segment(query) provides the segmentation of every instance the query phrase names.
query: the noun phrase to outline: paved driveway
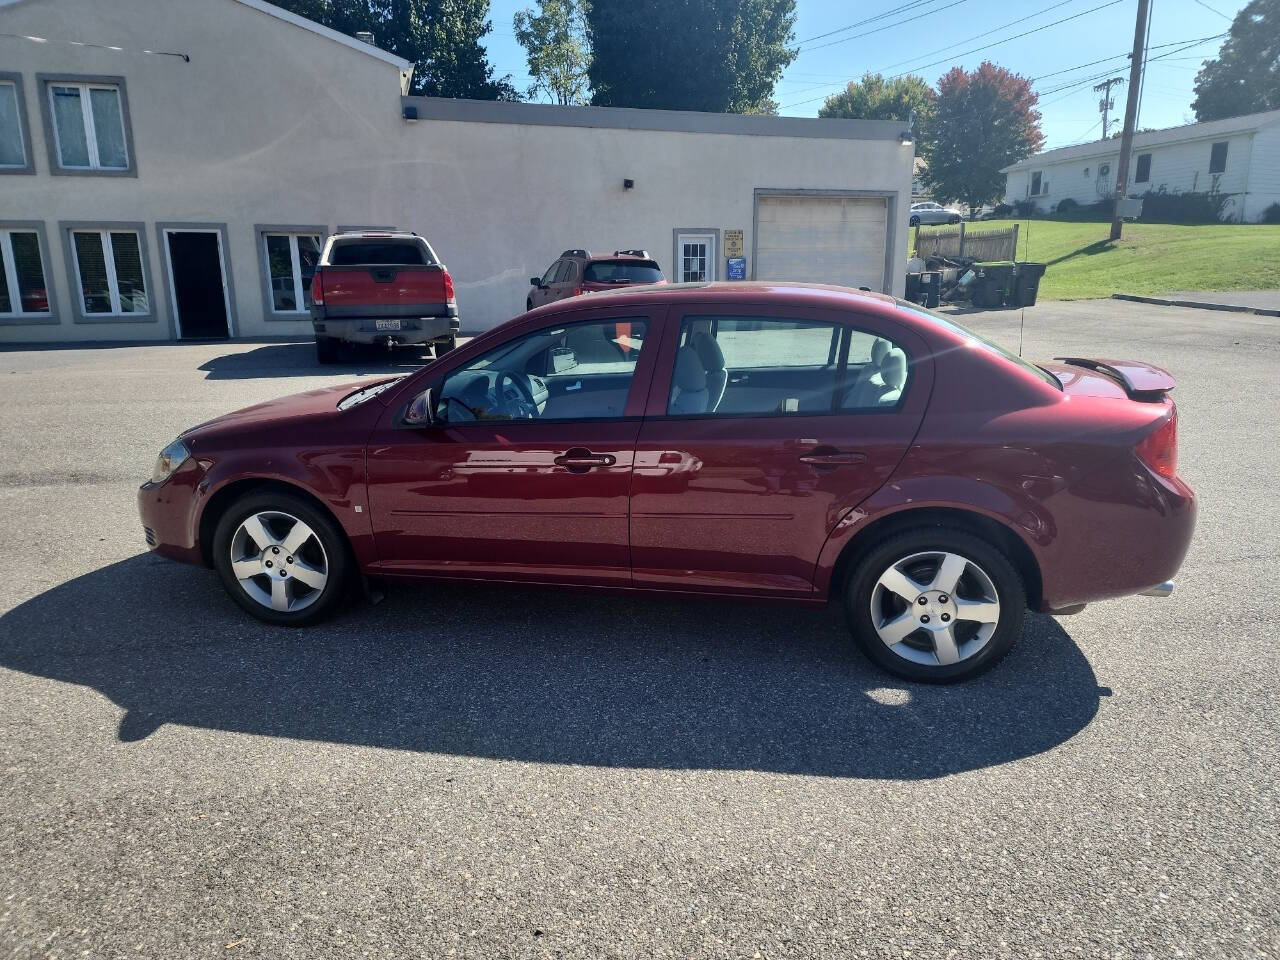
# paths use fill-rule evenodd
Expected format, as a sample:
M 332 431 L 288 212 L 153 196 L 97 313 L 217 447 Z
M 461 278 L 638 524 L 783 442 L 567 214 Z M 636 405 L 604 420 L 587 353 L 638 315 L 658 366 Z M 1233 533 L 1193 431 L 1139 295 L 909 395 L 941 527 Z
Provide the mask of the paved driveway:
M 1111 601 L 1060 621 L 1032 616 L 1014 653 L 992 673 L 959 688 L 910 687 L 878 673 L 850 650 L 838 613 L 755 605 L 442 586 L 403 589 L 311 632 L 271 629 L 241 616 L 211 574 L 145 555 L 133 495 L 161 446 L 184 427 L 237 406 L 349 376 L 311 366 L 309 346 L 239 344 L 0 352 L 0 517 L 0 952 L 19 957 L 846 957 L 1272 957 L 1280 947 L 1276 757 L 1280 723 L 1276 446 L 1280 326 L 1270 318 L 1101 302 L 1044 304 L 1026 312 L 1025 353 L 1140 357 L 1169 367 L 1179 379 L 1183 472 L 1202 494 L 1200 531 L 1173 598 Z M 1016 349 L 1020 314 L 1012 310 L 960 318 Z

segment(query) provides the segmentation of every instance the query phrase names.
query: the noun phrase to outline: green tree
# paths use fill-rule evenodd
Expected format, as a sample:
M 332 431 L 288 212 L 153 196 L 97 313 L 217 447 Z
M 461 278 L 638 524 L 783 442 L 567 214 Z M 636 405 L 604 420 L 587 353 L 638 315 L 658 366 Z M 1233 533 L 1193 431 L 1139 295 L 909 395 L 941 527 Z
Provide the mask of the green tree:
M 273 0 L 277 5 L 353 37 L 359 30 L 373 32 L 377 46 L 415 63 L 410 92 L 428 96 L 476 99 L 520 99 L 509 77 L 496 78 L 480 40 L 492 29 L 488 18 L 489 0 Z
M 1236 16 L 1215 60 L 1206 61 L 1195 79 L 1195 98 L 1192 104 L 1197 120 L 1201 122 L 1280 108 L 1280 0 L 1251 0 Z
M 850 82 L 844 91 L 828 97 L 818 113 L 821 118 L 881 119 L 907 122 L 914 117 L 918 131 L 926 130 L 933 113 L 935 94 L 926 81 L 918 75 L 907 75 L 888 79 L 877 73 L 867 73 L 858 81 Z
M 531 76 L 535 79 L 528 92 L 530 100 L 545 95 L 562 105 L 586 103 L 590 84 L 588 73 L 591 57 L 586 18 L 587 0 L 538 0 L 539 12 L 527 8 L 514 14 L 514 30 L 517 41 L 525 48 Z
M 935 201 L 965 201 L 974 215 L 981 206 L 1004 195 L 1005 178 L 1000 169 L 1037 152 L 1043 143 L 1039 112 L 1035 109 L 1038 99 L 1028 79 L 987 61 L 971 72 L 955 66 L 939 79 L 933 117 L 920 151 L 927 164 L 926 177 Z
M 593 0 L 587 17 L 593 57 L 589 74 L 593 91 L 593 102 L 600 105 L 723 112 L 760 112 L 769 108 L 774 88 L 784 68 L 797 56 L 792 46 L 796 0 L 666 0 L 654 4 L 625 0 Z

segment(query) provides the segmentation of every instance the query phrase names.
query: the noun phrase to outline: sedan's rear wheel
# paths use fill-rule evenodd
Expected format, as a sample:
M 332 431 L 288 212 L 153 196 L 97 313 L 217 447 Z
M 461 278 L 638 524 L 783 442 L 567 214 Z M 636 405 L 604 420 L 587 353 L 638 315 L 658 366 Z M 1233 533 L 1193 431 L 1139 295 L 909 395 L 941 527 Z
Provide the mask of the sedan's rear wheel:
M 1015 568 L 1001 552 L 984 540 L 964 531 L 936 526 L 898 535 L 867 554 L 854 570 L 846 590 L 846 610 L 856 641 L 871 660 L 890 672 L 912 680 L 947 682 L 969 678 L 990 668 L 1007 653 L 1020 632 L 1025 612 L 1025 589 Z
M 233 505 L 219 520 L 213 544 L 215 563 L 226 589 L 237 603 L 255 617 L 273 624 L 298 625 L 314 622 L 328 615 L 343 597 L 348 566 L 346 544 L 341 532 L 327 515 L 304 500 L 285 493 L 252 494 Z

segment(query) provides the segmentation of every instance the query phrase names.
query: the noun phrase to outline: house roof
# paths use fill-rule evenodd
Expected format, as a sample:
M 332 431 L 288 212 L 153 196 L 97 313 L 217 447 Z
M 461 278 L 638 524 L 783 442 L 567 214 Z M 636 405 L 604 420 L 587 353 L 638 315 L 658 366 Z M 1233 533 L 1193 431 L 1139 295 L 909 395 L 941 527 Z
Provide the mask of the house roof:
M 1134 134 L 1134 149 L 1254 131 L 1259 128 L 1280 121 L 1280 109 L 1218 120 L 1179 126 Z M 1117 138 L 1065 147 L 1035 155 L 1003 168 L 1001 172 L 1010 172 L 1049 164 L 1115 154 L 1119 152 L 1120 143 Z
M 382 49 L 293 13 L 264 0 L 235 0 L 246 6 L 334 41 L 369 56 L 395 66 L 403 73 L 411 72 L 414 66 L 411 62 Z

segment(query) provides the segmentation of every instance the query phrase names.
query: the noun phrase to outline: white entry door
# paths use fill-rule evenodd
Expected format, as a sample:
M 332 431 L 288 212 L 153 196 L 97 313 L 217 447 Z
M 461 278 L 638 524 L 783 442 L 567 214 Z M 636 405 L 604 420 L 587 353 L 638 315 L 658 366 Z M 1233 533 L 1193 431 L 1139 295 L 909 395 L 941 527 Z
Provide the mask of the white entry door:
M 884 198 L 849 197 L 822 195 L 781 196 L 764 195 L 757 198 L 757 248 L 755 279 L 826 283 L 854 287 L 866 286 L 875 292 L 892 288 L 886 283 L 885 260 L 887 237 L 887 204 Z
M 711 233 L 679 232 L 677 236 L 676 248 L 676 281 L 683 283 L 712 281 L 716 279 L 716 235 Z

